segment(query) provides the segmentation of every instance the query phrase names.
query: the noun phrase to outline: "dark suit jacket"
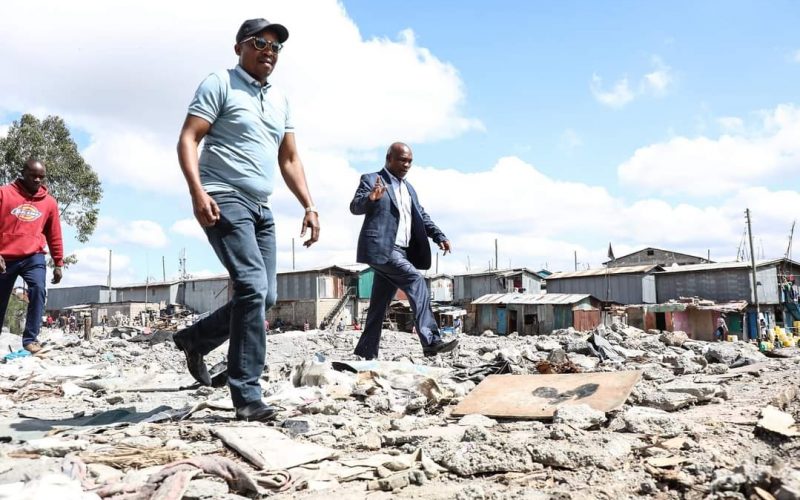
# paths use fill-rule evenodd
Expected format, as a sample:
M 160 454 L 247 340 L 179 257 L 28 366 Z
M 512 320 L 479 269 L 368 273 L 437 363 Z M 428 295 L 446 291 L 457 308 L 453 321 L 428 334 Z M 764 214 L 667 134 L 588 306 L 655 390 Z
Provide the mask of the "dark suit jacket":
M 390 258 L 396 239 L 400 215 L 397 201 L 392 186 L 390 174 L 383 168 L 378 172 L 362 175 L 356 192 L 350 206 L 350 211 L 355 215 L 365 215 L 358 241 L 357 254 L 357 262 L 367 264 L 385 264 Z M 431 251 L 428 236 L 437 244 L 448 239 L 443 232 L 436 226 L 420 204 L 416 193 L 412 186 L 406 181 L 412 203 L 412 216 L 411 235 L 407 253 L 408 259 L 416 268 L 425 270 L 431 268 Z M 387 189 L 378 201 L 369 201 L 369 195 L 379 175 Z

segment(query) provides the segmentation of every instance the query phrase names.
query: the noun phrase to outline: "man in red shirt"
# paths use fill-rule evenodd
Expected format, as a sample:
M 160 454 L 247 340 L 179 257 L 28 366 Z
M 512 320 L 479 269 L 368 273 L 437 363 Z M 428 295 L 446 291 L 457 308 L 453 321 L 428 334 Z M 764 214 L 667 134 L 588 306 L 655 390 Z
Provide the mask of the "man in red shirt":
M 22 277 L 28 288 L 29 301 L 22 343 L 24 348 L 33 354 L 43 348 L 37 340 L 40 329 L 46 294 L 46 280 L 45 244 L 48 248 L 55 264 L 52 283 L 57 284 L 62 280 L 63 246 L 58 205 L 43 183 L 46 176 L 45 166 L 39 160 L 31 159 L 24 164 L 21 177 L 9 184 L 0 187 L 0 325 L 3 324 L 11 292 L 17 277 Z

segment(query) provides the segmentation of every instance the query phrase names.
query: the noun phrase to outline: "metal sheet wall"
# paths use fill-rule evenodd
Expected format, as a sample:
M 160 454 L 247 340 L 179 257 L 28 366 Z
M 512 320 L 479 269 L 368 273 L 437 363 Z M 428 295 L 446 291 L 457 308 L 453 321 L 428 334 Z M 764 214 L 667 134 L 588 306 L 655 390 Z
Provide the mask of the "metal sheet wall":
M 590 294 L 604 301 L 608 300 L 624 304 L 640 304 L 644 302 L 643 291 L 643 273 L 636 274 L 588 276 L 572 278 L 547 279 L 547 293 Z
M 742 269 L 724 269 L 699 272 L 667 273 L 660 273 L 656 275 L 656 286 L 658 303 L 662 303 L 682 297 L 690 297 L 694 296 L 719 302 L 742 300 L 751 301 L 749 270 L 743 267 Z

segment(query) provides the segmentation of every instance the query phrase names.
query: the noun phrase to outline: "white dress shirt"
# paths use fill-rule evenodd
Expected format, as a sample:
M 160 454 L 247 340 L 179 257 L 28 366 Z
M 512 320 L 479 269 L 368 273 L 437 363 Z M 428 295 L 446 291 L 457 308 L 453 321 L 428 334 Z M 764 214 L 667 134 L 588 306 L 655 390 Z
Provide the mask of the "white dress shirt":
M 400 216 L 398 223 L 398 228 L 395 243 L 396 245 L 404 248 L 409 246 L 410 241 L 412 220 L 411 216 L 412 204 L 411 197 L 405 181 L 394 176 L 388 169 L 384 169 L 388 173 L 391 180 L 391 186 L 397 202 Z

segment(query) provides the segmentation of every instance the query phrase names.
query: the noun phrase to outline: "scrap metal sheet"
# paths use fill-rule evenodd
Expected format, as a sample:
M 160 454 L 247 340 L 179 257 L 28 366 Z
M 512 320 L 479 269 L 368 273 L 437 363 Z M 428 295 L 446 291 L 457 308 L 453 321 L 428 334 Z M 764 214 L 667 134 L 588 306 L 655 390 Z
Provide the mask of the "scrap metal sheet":
M 641 376 L 641 371 L 622 371 L 615 372 L 533 375 L 490 375 L 459 403 L 452 414 L 456 416 L 471 414 L 480 414 L 491 417 L 511 418 L 550 419 L 559 406 L 569 405 L 586 404 L 599 411 L 610 411 L 620 407 L 626 400 Z

